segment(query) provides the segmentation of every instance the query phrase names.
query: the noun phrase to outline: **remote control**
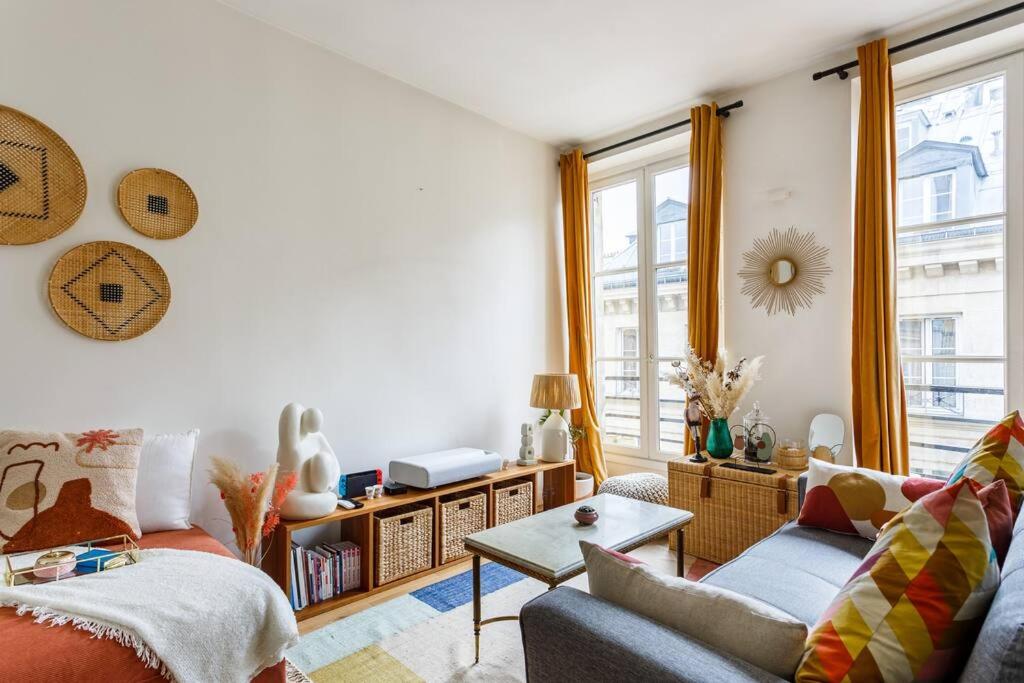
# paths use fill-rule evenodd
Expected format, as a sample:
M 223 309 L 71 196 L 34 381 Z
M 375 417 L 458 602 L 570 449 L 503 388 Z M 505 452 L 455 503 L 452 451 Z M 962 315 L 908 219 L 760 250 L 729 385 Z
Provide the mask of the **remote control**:
M 338 506 L 342 507 L 349 510 L 355 509 L 356 507 L 355 503 L 349 500 L 342 498 L 338 498 Z

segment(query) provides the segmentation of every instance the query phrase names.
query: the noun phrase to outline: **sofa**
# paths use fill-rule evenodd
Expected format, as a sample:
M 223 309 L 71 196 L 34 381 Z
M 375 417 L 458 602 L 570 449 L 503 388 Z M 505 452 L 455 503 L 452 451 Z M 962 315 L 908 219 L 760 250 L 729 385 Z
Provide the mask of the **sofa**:
M 521 609 L 520 620 L 528 681 L 535 683 L 574 681 L 778 681 L 783 680 L 743 660 L 714 649 L 701 641 L 574 588 L 560 587 L 532 600 Z M 774 606 L 813 626 L 874 544 L 863 538 L 807 527 L 791 522 L 700 580 L 705 583 L 750 596 Z M 960 680 L 965 682 L 1024 681 L 1024 515 L 1019 515 L 1013 531 L 1013 539 L 1003 567 L 1000 585 Z M 800 504 L 807 481 L 800 479 Z

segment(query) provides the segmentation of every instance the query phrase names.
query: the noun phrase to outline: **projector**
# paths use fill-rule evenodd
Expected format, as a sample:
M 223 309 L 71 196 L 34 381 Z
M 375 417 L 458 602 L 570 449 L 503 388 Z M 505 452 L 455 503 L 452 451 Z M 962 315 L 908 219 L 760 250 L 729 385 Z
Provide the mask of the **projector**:
M 457 448 L 392 460 L 389 464 L 389 477 L 395 482 L 416 488 L 427 489 L 478 477 L 501 470 L 502 458 L 498 453 L 474 448 Z

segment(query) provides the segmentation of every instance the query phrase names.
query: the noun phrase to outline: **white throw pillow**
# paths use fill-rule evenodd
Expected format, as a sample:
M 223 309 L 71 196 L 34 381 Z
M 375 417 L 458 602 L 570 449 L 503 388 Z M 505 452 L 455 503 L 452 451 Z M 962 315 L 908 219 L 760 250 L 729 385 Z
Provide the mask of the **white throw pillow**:
M 808 632 L 806 624 L 783 611 L 753 598 L 721 588 L 656 573 L 640 561 L 580 540 L 592 595 L 625 608 L 699 640 L 714 648 L 728 653 L 783 678 L 791 678 L 802 656 Z
M 140 460 L 136 490 L 136 510 L 142 533 L 190 528 L 191 480 L 194 459 L 200 430 L 194 429 L 184 433 L 147 436 L 144 441 Z

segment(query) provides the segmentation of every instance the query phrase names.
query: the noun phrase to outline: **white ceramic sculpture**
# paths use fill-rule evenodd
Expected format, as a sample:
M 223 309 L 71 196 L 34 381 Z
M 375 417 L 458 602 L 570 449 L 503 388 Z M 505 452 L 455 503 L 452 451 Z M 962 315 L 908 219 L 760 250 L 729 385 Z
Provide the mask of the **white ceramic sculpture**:
M 279 423 L 279 443 L 277 459 L 281 472 L 296 472 L 298 476 L 297 484 L 287 497 L 281 508 L 281 514 L 284 519 L 299 520 L 319 518 L 333 512 L 337 506 L 337 489 L 340 473 L 340 467 L 333 450 L 321 430 L 323 419 L 322 412 L 314 408 L 306 409 L 298 403 L 290 403 L 282 410 Z

